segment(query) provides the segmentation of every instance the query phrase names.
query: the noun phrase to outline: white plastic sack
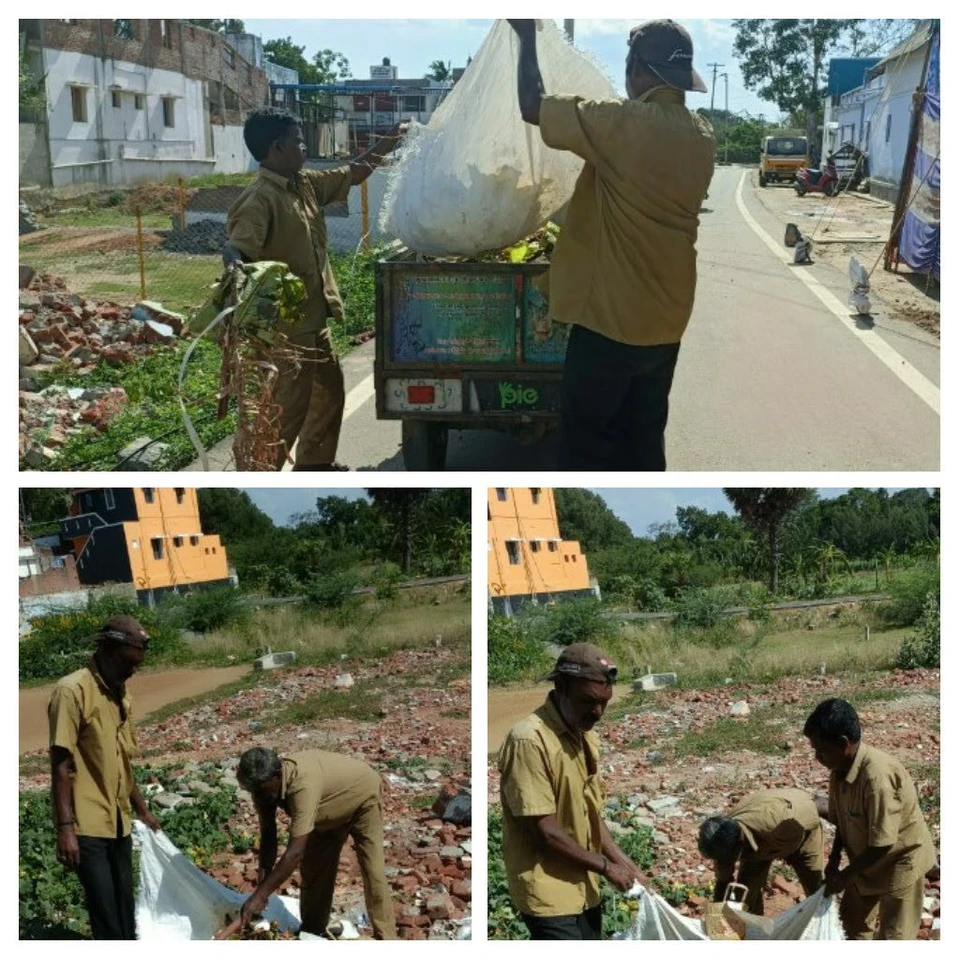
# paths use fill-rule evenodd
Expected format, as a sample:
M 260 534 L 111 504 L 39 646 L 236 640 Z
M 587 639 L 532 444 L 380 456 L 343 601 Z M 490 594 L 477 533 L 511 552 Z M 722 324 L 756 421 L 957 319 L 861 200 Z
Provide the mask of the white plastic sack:
M 163 832 L 154 833 L 140 821 L 133 821 L 134 838 L 140 849 L 140 886 L 136 909 L 138 939 L 158 941 L 189 940 L 208 940 L 226 924 L 227 917 L 234 918 L 248 896 L 225 887 L 196 867 L 170 840 Z M 299 901 L 293 898 L 272 896 L 262 917 L 269 922 L 276 921 L 282 930 L 297 930 L 300 924 Z
M 826 897 L 821 887 L 813 895 L 776 917 L 766 918 L 743 912 L 742 916 L 746 929 L 746 940 L 845 940 L 836 897 Z
M 636 883 L 626 895 L 638 899 L 638 909 L 631 931 L 622 939 L 637 940 L 704 940 L 708 939 L 699 922 L 685 917 L 669 905 L 664 898 Z
M 847 303 L 860 315 L 867 315 L 871 313 L 871 303 L 869 298 L 870 284 L 869 273 L 855 257 L 851 257 L 849 265 L 849 276 L 852 287 Z
M 380 219 L 380 230 L 399 239 L 411 249 L 430 256 L 468 255 L 509 246 L 539 229 L 569 202 L 584 161 L 571 153 L 545 147 L 538 127 L 527 124 L 520 117 L 517 89 L 519 39 L 505 20 L 497 20 L 468 69 L 425 126 L 413 123 L 406 139 L 401 160 L 392 169 Z M 545 89 L 548 94 L 576 94 L 588 99 L 616 98 L 613 87 L 596 66 L 570 46 L 552 20 L 537 20 L 537 53 Z

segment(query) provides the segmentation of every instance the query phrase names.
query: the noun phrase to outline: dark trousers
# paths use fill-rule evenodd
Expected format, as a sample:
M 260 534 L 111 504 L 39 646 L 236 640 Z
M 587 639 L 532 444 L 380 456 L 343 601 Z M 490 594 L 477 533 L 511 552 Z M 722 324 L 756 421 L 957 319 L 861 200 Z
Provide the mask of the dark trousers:
M 80 860 L 77 872 L 85 893 L 93 940 L 136 940 L 132 854 L 132 837 L 119 836 L 115 839 L 79 836 Z
M 597 906 L 586 910 L 578 915 L 571 915 L 544 917 L 536 917 L 525 914 L 520 914 L 528 929 L 532 940 L 602 940 L 602 907 Z
M 668 416 L 668 400 L 680 345 L 634 346 L 622 344 L 580 326 L 573 326 L 570 332 L 563 377 L 558 465 L 561 470 L 607 470 L 662 471 L 666 469 L 664 437 Z

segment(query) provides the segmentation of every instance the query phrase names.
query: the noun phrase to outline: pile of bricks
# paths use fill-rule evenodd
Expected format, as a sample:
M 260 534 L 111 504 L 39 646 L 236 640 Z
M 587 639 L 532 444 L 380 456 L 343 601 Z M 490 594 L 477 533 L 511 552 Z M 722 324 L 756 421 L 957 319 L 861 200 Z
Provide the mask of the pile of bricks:
M 122 387 L 67 388 L 56 383 L 40 388 L 55 379 L 60 370 L 82 375 L 93 371 L 101 361 L 118 367 L 150 353 L 160 346 L 175 343 L 183 328 L 183 318 L 151 303 L 141 303 L 131 308 L 108 301 L 90 299 L 70 293 L 63 278 L 53 275 L 20 271 L 27 284 L 19 292 L 19 336 L 20 462 L 36 469 L 57 458 L 57 453 L 71 435 L 90 425 L 103 432 L 128 401 Z

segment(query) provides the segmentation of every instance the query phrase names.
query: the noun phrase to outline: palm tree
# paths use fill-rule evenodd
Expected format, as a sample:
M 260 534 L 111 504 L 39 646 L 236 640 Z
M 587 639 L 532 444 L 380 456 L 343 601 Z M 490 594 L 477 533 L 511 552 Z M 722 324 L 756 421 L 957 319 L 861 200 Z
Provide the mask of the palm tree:
M 435 60 L 430 63 L 428 71 L 425 75 L 425 79 L 441 82 L 449 81 L 452 77 L 451 62 L 444 63 L 442 60 Z

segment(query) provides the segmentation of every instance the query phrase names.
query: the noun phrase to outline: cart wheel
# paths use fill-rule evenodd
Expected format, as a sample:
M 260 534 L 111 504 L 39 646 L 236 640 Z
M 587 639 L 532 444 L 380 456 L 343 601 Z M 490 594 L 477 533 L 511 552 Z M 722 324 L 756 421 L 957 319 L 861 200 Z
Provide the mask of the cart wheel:
M 445 469 L 448 429 L 444 424 L 430 421 L 402 419 L 402 450 L 405 469 L 409 471 L 441 471 Z

